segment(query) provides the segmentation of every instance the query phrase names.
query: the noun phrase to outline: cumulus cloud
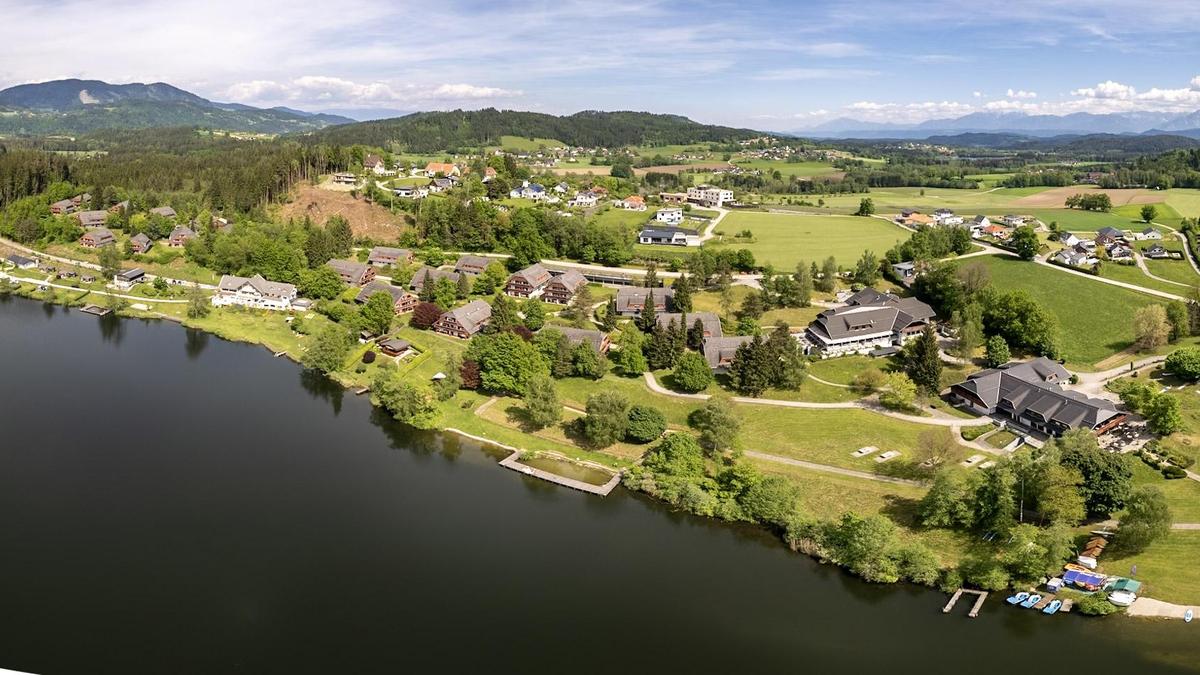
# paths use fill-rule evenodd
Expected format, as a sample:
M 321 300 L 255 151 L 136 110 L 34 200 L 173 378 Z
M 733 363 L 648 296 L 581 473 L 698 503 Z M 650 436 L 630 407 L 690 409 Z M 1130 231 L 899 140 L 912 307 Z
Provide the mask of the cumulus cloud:
M 1093 87 L 1089 87 L 1072 90 L 1070 94 L 1085 98 L 1108 99 L 1128 100 L 1133 98 L 1136 92 L 1134 87 L 1110 80 L 1098 84 Z
M 1037 98 L 1037 93 L 1032 91 L 1020 90 L 1015 90 L 1010 87 L 1007 91 L 1007 95 L 1009 98 L 1022 99 L 1032 99 Z
M 522 95 L 522 91 L 462 83 L 421 84 L 409 83 L 399 84 L 380 81 L 362 83 L 336 77 L 313 75 L 306 75 L 283 82 L 268 80 L 255 80 L 232 84 L 224 94 L 230 100 L 262 104 L 306 103 L 360 106 L 408 104 L 445 103 L 460 101 L 476 101 L 516 97 Z

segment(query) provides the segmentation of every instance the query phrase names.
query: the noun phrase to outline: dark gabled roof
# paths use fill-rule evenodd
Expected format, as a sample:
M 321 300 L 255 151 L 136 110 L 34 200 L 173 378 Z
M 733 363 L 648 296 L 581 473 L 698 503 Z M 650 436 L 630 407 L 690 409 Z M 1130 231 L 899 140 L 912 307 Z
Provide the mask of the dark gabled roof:
M 1023 363 L 1011 363 L 999 368 L 983 370 L 973 374 L 965 381 L 955 385 L 955 389 L 969 393 L 980 400 L 987 407 L 1003 407 L 1017 417 L 1024 415 L 1069 428 L 1084 426 L 1093 429 L 1119 413 L 1112 402 L 1103 399 L 1091 398 L 1079 392 L 1062 389 L 1059 383 L 1069 378 L 1069 372 L 1059 364 L 1043 356 Z
M 678 234 L 685 236 L 698 236 L 698 232 L 686 228 L 649 226 L 642 229 L 639 234 L 639 237 L 661 239 L 672 239 Z
M 647 297 L 662 298 L 668 301 L 673 297 L 674 293 L 673 289 L 667 288 L 622 287 L 618 290 L 615 301 L 618 312 L 629 311 L 634 305 L 641 306 L 645 304 Z
M 550 272 L 540 263 L 535 263 L 515 273 L 510 277 L 510 281 L 514 278 L 519 278 L 524 280 L 527 284 L 536 289 L 542 287 L 550 280 L 551 276 Z
M 491 317 L 491 306 L 483 300 L 475 300 L 448 312 L 466 331 L 473 333 Z
M 548 328 L 552 330 L 556 330 L 563 334 L 569 341 L 573 345 L 585 342 L 591 345 L 594 351 L 599 353 L 603 345 L 606 334 L 600 330 L 553 326 L 549 326 Z
M 341 276 L 353 279 L 361 279 L 370 267 L 365 263 L 360 263 L 353 261 L 336 259 L 328 260 L 326 264 Z
M 734 356 L 738 347 L 753 340 L 753 336 L 731 336 L 729 337 L 712 337 L 704 339 L 703 348 L 705 358 L 711 368 L 717 368 L 724 362 L 730 361 Z
M 709 312 L 694 312 L 685 314 L 664 312 L 656 314 L 656 322 L 660 327 L 667 328 L 673 320 L 676 324 L 687 323 L 682 327 L 689 330 L 697 320 L 701 321 L 704 329 L 711 337 L 723 337 L 723 331 L 720 319 L 716 314 Z
M 372 295 L 380 292 L 389 294 L 392 298 L 393 304 L 405 296 L 409 294 L 405 289 L 377 280 L 364 285 L 354 300 L 359 303 L 366 303 Z
M 1123 237 L 1124 233 L 1122 231 L 1110 226 L 1106 226 L 1098 230 L 1097 235 L 1106 237 L 1119 238 Z
M 28 265 L 37 261 L 19 255 L 13 254 L 14 255 L 9 255 L 6 259 L 15 265 L 20 266 Z
M 575 269 L 571 269 L 554 277 L 547 283 L 564 286 L 569 292 L 573 293 L 580 287 L 587 284 L 587 279 L 582 273 Z
M 222 275 L 218 287 L 221 291 L 236 292 L 244 285 L 249 285 L 262 295 L 277 298 L 285 298 L 296 297 L 296 287 L 290 283 L 268 281 L 259 274 L 249 278 L 232 275 Z
M 408 249 L 397 248 L 382 246 L 375 246 L 371 251 L 368 257 L 368 262 L 376 260 L 390 260 L 407 259 L 411 257 L 411 251 Z
M 476 269 L 481 270 L 485 269 L 493 260 L 487 257 L 474 255 L 463 255 L 456 262 L 454 269 L 457 272 Z
M 834 341 L 861 336 L 882 335 L 901 331 L 915 324 L 925 322 L 937 316 L 929 305 L 915 298 L 902 298 L 889 294 L 881 293 L 871 288 L 865 288 L 849 298 L 845 307 L 839 307 L 822 311 L 808 328 L 814 332 Z
M 427 279 L 431 279 L 435 282 L 440 279 L 445 278 L 457 284 L 461 276 L 458 272 L 437 269 L 425 266 L 420 269 L 415 273 L 410 281 L 409 288 L 416 291 L 422 290 Z
M 141 278 L 145 276 L 145 271 L 139 268 L 133 268 L 135 269 L 126 270 L 119 272 L 116 276 L 117 279 L 124 281 L 132 281 Z

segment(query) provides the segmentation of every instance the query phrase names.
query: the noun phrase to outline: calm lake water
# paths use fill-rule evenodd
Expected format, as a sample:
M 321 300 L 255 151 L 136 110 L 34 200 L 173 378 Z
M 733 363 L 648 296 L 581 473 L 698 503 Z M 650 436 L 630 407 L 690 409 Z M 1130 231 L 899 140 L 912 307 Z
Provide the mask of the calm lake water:
M 1200 665 L 1200 625 L 1044 616 L 989 602 L 978 619 L 940 613 L 945 595 L 913 587 L 868 585 L 786 550 L 768 534 L 678 514 L 618 488 L 608 499 L 589 496 L 505 470 L 476 445 L 448 436 L 412 433 L 381 417 L 367 404 L 257 347 L 235 344 L 166 323 L 105 319 L 24 300 L 0 301 L 0 667 L 38 673 L 306 673 L 489 672 L 556 673 L 622 672 L 1001 673 L 1070 670 L 1087 673 L 1172 673 Z

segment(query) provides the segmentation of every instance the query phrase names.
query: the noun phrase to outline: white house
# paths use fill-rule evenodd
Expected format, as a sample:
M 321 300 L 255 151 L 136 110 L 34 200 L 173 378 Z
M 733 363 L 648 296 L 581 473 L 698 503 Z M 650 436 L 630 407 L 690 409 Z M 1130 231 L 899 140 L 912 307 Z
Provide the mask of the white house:
M 942 226 L 952 226 L 961 225 L 965 222 L 962 217 L 955 214 L 952 210 L 944 208 L 939 208 L 932 213 L 935 223 Z
M 531 199 L 535 201 L 540 201 L 546 197 L 546 192 L 544 187 L 540 184 L 523 181 L 521 186 L 510 191 L 510 198 L 520 198 Z
M 378 176 L 392 176 L 396 175 L 396 171 L 389 169 L 383 159 L 376 155 L 367 155 L 364 161 L 364 168 L 371 171 Z
M 1080 244 L 1084 241 L 1076 235 L 1072 233 L 1067 233 L 1064 235 L 1060 234 L 1058 241 L 1065 247 L 1070 248 L 1074 247 Z
M 689 247 L 700 246 L 701 242 L 699 234 L 695 231 L 672 227 L 647 227 L 640 231 L 638 240 L 640 244 L 685 246 Z
M 297 288 L 292 284 L 268 281 L 259 275 L 249 278 L 227 275 L 223 275 L 219 283 L 217 292 L 212 298 L 212 304 L 217 307 L 235 305 L 260 309 L 276 310 L 289 311 L 297 297 Z
M 596 206 L 598 202 L 598 198 L 596 194 L 590 191 L 580 191 L 568 202 L 568 206 L 572 207 L 587 208 L 591 208 Z
M 1162 233 L 1152 227 L 1148 227 L 1134 236 L 1138 240 L 1159 240 L 1163 239 Z
M 664 208 L 657 211 L 655 217 L 655 221 L 669 225 L 680 225 L 683 221 L 683 210 L 680 208 Z
M 703 205 L 720 207 L 727 202 L 732 202 L 734 199 L 733 191 L 714 187 L 710 185 L 702 185 L 694 187 L 689 187 L 687 191 L 687 200 Z

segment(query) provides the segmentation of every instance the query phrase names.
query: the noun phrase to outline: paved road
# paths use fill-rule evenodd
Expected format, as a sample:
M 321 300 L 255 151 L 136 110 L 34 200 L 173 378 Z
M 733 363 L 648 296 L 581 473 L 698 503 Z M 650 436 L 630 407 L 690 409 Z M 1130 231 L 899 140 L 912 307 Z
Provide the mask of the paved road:
M 1042 256 L 1037 256 L 1033 262 L 1045 266 L 1063 273 L 1072 274 L 1101 283 L 1112 285 L 1166 299 L 1187 302 L 1187 298 L 1182 296 L 1137 285 L 1097 276 L 1078 270 L 1068 268 L 1050 263 Z

